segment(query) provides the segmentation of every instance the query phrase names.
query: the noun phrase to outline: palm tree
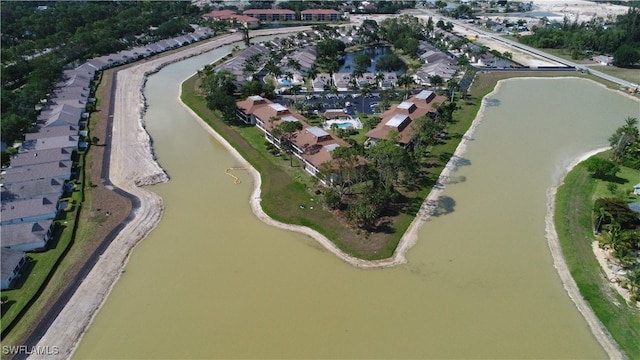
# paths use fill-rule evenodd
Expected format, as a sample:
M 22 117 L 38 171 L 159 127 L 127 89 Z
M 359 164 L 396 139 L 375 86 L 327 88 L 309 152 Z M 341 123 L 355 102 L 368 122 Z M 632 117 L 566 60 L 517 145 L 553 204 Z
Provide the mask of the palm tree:
M 447 86 L 449 90 L 451 93 L 451 100 L 453 103 L 455 92 L 459 86 L 459 82 L 454 78 L 452 78 L 447 81 Z
M 408 96 L 409 92 L 409 87 L 415 83 L 414 79 L 409 75 L 408 74 L 404 74 L 400 76 L 399 75 L 397 82 L 398 86 L 404 86 L 405 88 L 405 100 Z
M 302 88 L 302 86 L 298 84 L 291 86 L 291 89 L 290 89 L 294 96 L 294 100 L 297 104 L 297 96 L 300 92 Z
M 625 119 L 625 125 L 623 125 L 623 132 L 631 136 L 635 139 L 637 139 L 639 135 L 638 124 L 638 119 L 630 116 Z
M 382 84 L 385 78 L 385 75 L 380 72 L 378 72 L 375 74 L 375 78 L 376 82 L 380 88 L 382 88 Z
M 429 76 L 429 80 L 430 80 L 432 87 L 433 85 L 436 92 L 437 92 L 439 86 L 443 84 L 444 84 L 444 80 L 440 75 L 436 74 Z
M 364 98 L 371 93 L 370 84 L 368 83 L 364 83 L 360 89 L 361 101 L 362 107 L 362 111 L 364 114 Z
M 298 60 L 291 58 L 289 58 L 286 65 L 292 68 L 297 71 L 300 71 L 301 69 L 301 65 Z
M 636 266 L 635 269 L 628 271 L 626 275 L 629 284 L 631 295 L 631 300 L 633 301 L 637 301 L 638 297 L 638 290 L 640 287 L 640 266 Z

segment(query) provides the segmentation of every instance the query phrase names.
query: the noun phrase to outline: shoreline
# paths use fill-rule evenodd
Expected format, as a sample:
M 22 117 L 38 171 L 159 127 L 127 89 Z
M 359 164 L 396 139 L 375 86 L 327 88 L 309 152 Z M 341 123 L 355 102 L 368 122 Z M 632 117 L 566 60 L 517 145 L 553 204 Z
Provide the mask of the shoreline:
M 207 40 L 203 43 L 190 48 L 157 57 L 118 71 L 114 103 L 112 137 L 110 141 L 111 150 L 109 179 L 114 186 L 138 198 L 140 206 L 132 212 L 133 219 L 126 225 L 102 254 L 97 262 L 39 341 L 36 346 L 42 348 L 58 349 L 56 354 L 39 355 L 31 354 L 28 359 L 66 359 L 72 356 L 84 335 L 118 280 L 122 275 L 133 250 L 159 222 L 163 212 L 162 198 L 141 186 L 151 185 L 169 181 L 169 177 L 156 161 L 152 146 L 152 140 L 144 127 L 144 118 L 146 107 L 143 92 L 147 76 L 172 63 L 205 53 L 210 51 L 242 40 L 241 34 L 230 34 Z M 259 36 L 295 32 L 307 27 L 297 27 L 285 29 L 253 32 L 252 36 Z
M 139 186 L 169 181 L 168 176 L 155 160 L 151 139 L 144 128 L 144 115 L 146 107 L 143 94 L 147 76 L 170 64 L 240 40 L 231 35 L 221 38 L 216 38 L 198 46 L 152 60 L 118 72 L 119 83 L 116 92 L 117 101 L 114 122 L 112 164 L 110 178 L 115 185 L 140 198 L 140 208 L 135 212 L 135 217 L 116 238 L 103 255 L 40 341 L 37 346 L 58 346 L 60 351 L 56 358 L 68 358 L 72 356 L 87 330 L 123 272 L 133 250 L 159 222 L 163 211 L 162 199 L 154 193 Z M 486 104 L 483 97 L 482 103 L 468 130 L 464 134 L 453 155 L 439 176 L 436 184 L 424 200 L 417 214 L 401 238 L 392 257 L 383 260 L 369 261 L 352 257 L 338 249 L 330 240 L 314 230 L 301 226 L 281 223 L 268 217 L 261 208 L 261 178 L 259 173 L 225 140 L 178 98 L 180 102 L 204 128 L 247 168 L 254 180 L 254 189 L 251 196 L 250 205 L 254 214 L 266 224 L 301 233 L 311 237 L 332 253 L 353 266 L 364 269 L 389 267 L 406 263 L 405 253 L 417 242 L 418 231 L 433 213 L 439 197 L 450 174 L 456 170 L 459 157 L 466 152 L 469 141 L 483 117 Z M 499 90 L 504 80 L 500 80 L 488 96 Z M 286 33 L 298 28 L 289 28 L 281 33 Z M 576 303 L 581 313 L 586 317 L 580 306 Z M 565 263 L 560 251 L 560 262 Z M 607 349 L 597 336 L 603 348 Z M 30 356 L 35 359 L 44 357 Z M 557 262 L 554 255 L 554 267 Z M 582 299 L 578 291 L 577 296 Z
M 547 193 L 547 212 L 545 216 L 545 230 L 548 246 L 553 260 L 553 264 L 565 290 L 587 323 L 593 335 L 603 348 L 610 359 L 624 359 L 624 356 L 615 341 L 596 315 L 590 306 L 582 296 L 575 281 L 572 276 L 564 257 L 555 225 L 555 204 L 557 191 L 564 181 L 565 177 L 575 166 L 596 154 L 608 149 L 610 147 L 603 147 L 585 152 L 575 159 L 565 168 L 559 182 L 551 187 Z

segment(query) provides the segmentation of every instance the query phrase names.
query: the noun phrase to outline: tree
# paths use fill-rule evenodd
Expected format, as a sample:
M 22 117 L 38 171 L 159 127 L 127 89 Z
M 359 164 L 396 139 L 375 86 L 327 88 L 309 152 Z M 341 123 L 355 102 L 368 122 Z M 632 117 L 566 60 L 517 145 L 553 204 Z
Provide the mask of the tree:
M 235 75 L 229 71 L 223 69 L 222 71 L 209 73 L 201 83 L 201 87 L 204 91 L 206 95 L 207 106 L 211 109 L 220 111 L 225 122 L 230 123 L 235 120 L 235 110 L 236 108 L 235 99 L 233 95 L 235 91 Z
M 28 118 L 24 117 L 14 114 L 9 114 L 2 117 L 2 121 L 0 122 L 1 130 L 1 138 L 5 143 L 9 145 L 13 144 L 17 140 L 22 140 L 22 135 L 31 130 L 31 122 Z
M 375 222 L 379 216 L 380 212 L 376 207 L 371 205 L 371 198 L 367 196 L 361 196 L 353 203 L 349 204 L 347 211 L 347 216 L 351 221 L 355 222 L 356 226 L 363 228 L 370 228 Z
M 391 190 L 394 184 L 398 179 L 402 170 L 406 169 L 412 166 L 410 158 L 404 148 L 397 146 L 393 140 L 383 139 L 376 145 L 369 149 L 368 154 L 368 158 L 378 173 L 378 183 L 382 185 L 386 190 Z
M 593 157 L 585 162 L 585 164 L 589 172 L 591 172 L 593 177 L 603 179 L 611 178 L 615 178 L 616 174 L 620 171 L 620 167 L 612 161 L 598 157 Z
M 602 211 L 607 214 L 607 217 L 602 220 L 602 225 L 615 224 L 619 224 L 622 229 L 633 229 L 638 223 L 638 218 L 636 213 L 632 210 L 629 207 L 621 198 L 599 198 L 595 201 L 593 209 L 599 213 Z
M 429 76 L 429 80 L 431 84 L 437 92 L 439 86 L 443 85 L 444 84 L 444 80 L 440 75 L 436 74 Z
M 283 121 L 275 127 L 272 131 L 272 135 L 280 139 L 280 148 L 286 152 L 290 158 L 290 167 L 293 167 L 293 146 L 292 139 L 295 132 L 302 130 L 302 124 L 298 121 Z
M 613 56 L 613 65 L 620 67 L 630 67 L 636 63 L 640 60 L 640 52 L 634 46 L 627 44 L 623 44 L 616 50 Z
M 414 78 L 407 74 L 403 74 L 397 78 L 397 82 L 398 86 L 404 87 L 405 91 L 405 97 L 404 95 L 405 100 L 408 97 L 409 93 L 409 87 L 415 83 Z
M 334 210 L 340 208 L 342 204 L 342 201 L 341 196 L 338 191 L 334 188 L 330 187 L 325 190 L 323 194 L 324 202 L 326 206 L 330 209 Z
M 358 68 L 363 69 L 363 73 L 370 65 L 371 67 L 371 59 L 367 54 L 361 53 L 363 54 L 359 54 L 354 57 L 354 63 L 357 69 Z
M 638 129 L 638 118 L 630 117 L 625 118 L 625 124 L 617 129 L 609 138 L 609 142 L 613 150 L 612 158 L 616 162 L 635 169 L 640 169 L 640 132 Z

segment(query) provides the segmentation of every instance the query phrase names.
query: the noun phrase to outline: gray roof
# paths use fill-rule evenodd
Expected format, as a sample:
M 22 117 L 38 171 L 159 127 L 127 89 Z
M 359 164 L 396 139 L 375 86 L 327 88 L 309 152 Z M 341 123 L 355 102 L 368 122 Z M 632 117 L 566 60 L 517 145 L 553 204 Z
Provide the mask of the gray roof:
M 54 218 L 57 211 L 57 205 L 58 199 L 54 197 L 42 197 L 44 198 L 28 199 L 4 203 L 1 205 L 0 212 L 2 216 L 0 224 L 4 225 L 10 223 L 15 220 L 24 219 L 37 216 L 50 216 L 50 218 Z M 55 214 L 52 216 L 49 214 Z
M 70 179 L 72 168 L 72 161 L 58 161 L 54 162 L 23 166 L 12 168 L 7 168 L 2 176 L 2 183 L 6 184 L 43 179 L 56 178 Z
M 0 196 L 2 202 L 6 202 L 36 198 L 48 196 L 59 196 L 64 192 L 65 180 L 62 178 L 51 178 L 49 179 L 45 179 L 21 182 L 16 183 L 4 184 L 1 189 Z
M 40 242 L 44 239 L 53 222 L 52 220 L 44 220 L 37 222 L 6 225 L 2 226 L 0 230 L 0 237 L 2 240 L 2 247 L 7 247 Z
M 11 157 L 11 167 L 15 167 L 59 161 L 71 160 L 73 149 L 71 148 L 55 148 L 46 150 L 23 152 L 25 153 L 19 153 Z
M 79 135 L 79 125 L 66 125 L 64 126 L 45 127 L 41 126 L 33 132 L 25 134 L 25 140 L 31 140 L 41 138 L 45 138 L 63 136 Z
M 318 127 L 308 127 L 306 130 L 310 133 L 316 137 L 320 138 L 321 137 L 331 135 L 324 130 Z
M 64 103 L 57 103 L 55 99 L 50 106 L 49 104 L 37 118 L 39 123 L 44 126 L 54 126 L 77 125 L 82 115 L 83 111 L 82 107 Z
M 22 152 L 43 150 L 57 148 L 68 148 L 70 147 L 76 149 L 78 146 L 79 136 L 75 135 L 73 136 L 60 136 L 45 138 L 36 139 L 24 141 L 20 147 L 20 151 Z
M 427 90 L 422 90 L 421 92 L 414 96 L 418 99 L 424 100 L 429 98 L 433 93 L 433 91 Z
M 1 265 L 0 268 L 1 276 L 3 281 L 9 278 L 13 273 L 16 268 L 20 263 L 24 257 L 24 252 L 2 247 L 0 250 Z

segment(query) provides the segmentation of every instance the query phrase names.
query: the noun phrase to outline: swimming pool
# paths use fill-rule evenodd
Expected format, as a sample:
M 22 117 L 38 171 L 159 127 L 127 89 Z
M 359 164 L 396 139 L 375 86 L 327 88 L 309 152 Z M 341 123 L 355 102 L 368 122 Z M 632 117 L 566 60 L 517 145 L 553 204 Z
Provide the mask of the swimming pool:
M 343 129 L 350 128 L 355 128 L 355 125 L 351 122 L 344 122 L 340 123 L 336 123 L 338 127 Z
M 279 82 L 284 85 L 290 85 L 291 83 L 291 81 L 287 79 L 280 79 Z

